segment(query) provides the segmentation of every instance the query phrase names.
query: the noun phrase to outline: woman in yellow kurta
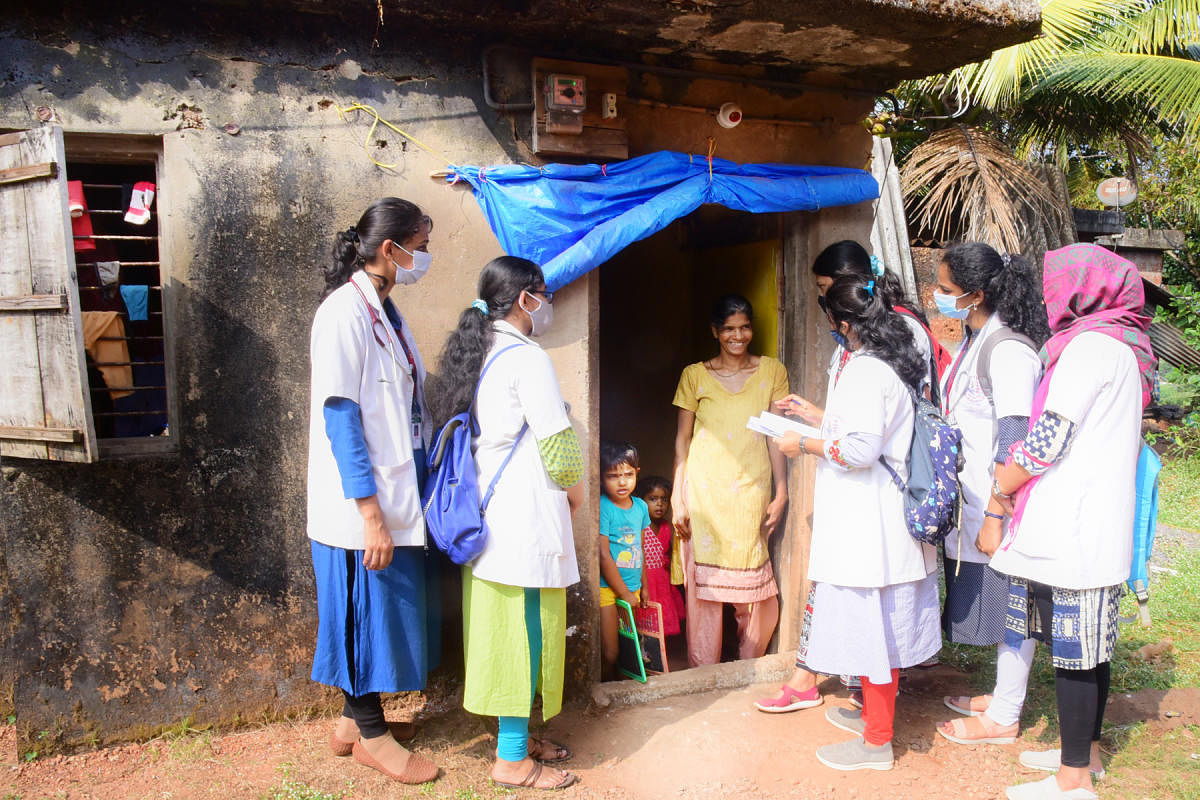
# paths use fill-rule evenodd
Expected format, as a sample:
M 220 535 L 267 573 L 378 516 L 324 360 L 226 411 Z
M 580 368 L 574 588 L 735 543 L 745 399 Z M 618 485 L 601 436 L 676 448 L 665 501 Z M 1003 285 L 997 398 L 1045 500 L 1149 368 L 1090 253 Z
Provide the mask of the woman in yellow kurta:
M 767 438 L 746 428 L 746 422 L 788 394 L 787 369 L 774 357 L 750 355 L 748 347 L 753 337 L 751 303 L 740 295 L 726 295 L 715 303 L 710 323 L 721 351 L 713 358 L 684 368 L 672 403 L 679 408 L 675 455 L 673 522 L 683 543 L 689 665 L 696 666 L 720 661 L 723 603 L 734 603 L 739 635 L 738 658 L 762 657 L 779 618 L 778 593 L 766 543 L 781 520 L 787 501 L 785 458 Z

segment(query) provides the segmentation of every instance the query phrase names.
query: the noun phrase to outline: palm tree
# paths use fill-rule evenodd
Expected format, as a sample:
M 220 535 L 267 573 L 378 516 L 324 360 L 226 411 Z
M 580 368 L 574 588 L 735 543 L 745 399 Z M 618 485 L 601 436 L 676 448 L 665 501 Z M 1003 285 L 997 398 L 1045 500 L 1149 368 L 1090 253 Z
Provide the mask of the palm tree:
M 1052 161 L 1065 168 L 1072 153 L 1089 142 L 1122 141 L 1134 178 L 1136 158 L 1147 150 L 1150 133 L 1157 131 L 1174 136 L 1194 137 L 1200 130 L 1200 0 L 1042 0 L 1043 32 L 1039 38 L 994 52 L 989 59 L 942 74 L 902 84 L 895 92 L 912 127 L 896 148 L 904 160 L 902 176 L 906 198 L 916 220 L 938 236 L 967 232 L 1011 251 L 1028 236 L 1029 220 L 1047 219 L 1045 180 L 1027 161 Z

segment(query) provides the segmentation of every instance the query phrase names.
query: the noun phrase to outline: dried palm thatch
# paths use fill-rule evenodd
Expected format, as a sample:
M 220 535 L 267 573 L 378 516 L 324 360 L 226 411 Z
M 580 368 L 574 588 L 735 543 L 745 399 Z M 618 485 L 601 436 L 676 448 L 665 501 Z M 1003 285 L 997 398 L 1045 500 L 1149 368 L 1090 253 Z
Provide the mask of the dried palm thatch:
M 942 241 L 961 239 L 985 242 L 1004 252 L 1019 253 L 1026 249 L 1035 228 L 1061 228 L 1065 212 L 1043 178 L 1027 164 L 1016 159 L 1007 145 L 983 129 L 962 125 L 938 131 L 911 152 L 901 172 L 902 188 L 911 224 L 920 232 Z

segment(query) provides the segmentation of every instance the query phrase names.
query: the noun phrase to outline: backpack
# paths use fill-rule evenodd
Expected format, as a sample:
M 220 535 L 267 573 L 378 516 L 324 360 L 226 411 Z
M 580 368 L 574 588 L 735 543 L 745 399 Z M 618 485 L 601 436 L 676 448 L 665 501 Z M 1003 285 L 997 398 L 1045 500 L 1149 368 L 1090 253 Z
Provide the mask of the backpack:
M 931 379 L 931 395 L 935 406 L 940 405 L 939 392 L 940 381 L 953 361 L 953 355 L 934 336 L 926 323 L 916 314 L 904 306 L 897 305 L 892 308 L 896 312 L 910 317 L 918 322 L 928 337 L 930 344 L 930 369 L 932 374 L 936 374 L 936 379 Z
M 529 425 L 524 423 L 481 501 L 474 457 L 471 448 L 471 439 L 480 433 L 473 411 L 469 409 L 454 416 L 444 424 L 434 437 L 427 460 L 428 476 L 424 489 L 423 504 L 426 527 L 435 545 L 455 563 L 461 565 L 469 563 L 481 553 L 487 541 L 486 511 L 497 483 Z M 500 350 L 484 365 L 475 391 L 476 399 L 484 376 L 496 359 L 506 351 L 524 345 L 512 344 Z
M 1150 626 L 1148 585 L 1149 581 L 1148 562 L 1151 556 L 1156 531 L 1158 492 L 1158 478 L 1162 463 L 1156 452 L 1147 444 L 1143 442 L 1138 461 L 1136 474 L 1135 513 L 1133 532 L 1133 550 L 1131 562 L 1131 572 L 1127 584 L 1136 597 L 1140 619 L 1143 625 Z
M 964 461 L 961 445 L 962 433 L 946 421 L 936 406 L 907 387 L 914 405 L 914 419 L 912 441 L 906 462 L 909 476 L 905 483 L 881 455 L 880 460 L 903 495 L 905 520 L 909 532 L 917 541 L 939 545 L 959 523 L 962 497 L 958 476 Z

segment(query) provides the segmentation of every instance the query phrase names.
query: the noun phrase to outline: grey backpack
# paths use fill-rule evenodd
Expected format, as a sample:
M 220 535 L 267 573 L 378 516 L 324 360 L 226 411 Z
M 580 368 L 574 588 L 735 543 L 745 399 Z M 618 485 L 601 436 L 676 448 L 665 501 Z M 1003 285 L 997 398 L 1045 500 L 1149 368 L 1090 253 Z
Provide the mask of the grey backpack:
M 1002 326 L 990 334 L 981 344 L 980 352 L 976 362 L 976 377 L 990 404 L 994 406 L 993 397 L 993 388 L 989 375 L 991 355 L 996 346 L 1005 341 L 1020 341 L 1036 353 L 1040 350 L 1028 336 L 1014 331 L 1006 326 Z

